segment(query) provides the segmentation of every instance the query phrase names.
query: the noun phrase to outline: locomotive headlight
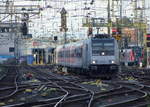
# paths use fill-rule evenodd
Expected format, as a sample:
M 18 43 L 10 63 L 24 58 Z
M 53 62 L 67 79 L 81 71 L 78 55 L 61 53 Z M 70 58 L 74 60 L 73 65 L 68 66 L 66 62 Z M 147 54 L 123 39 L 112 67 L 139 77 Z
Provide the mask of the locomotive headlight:
M 116 61 L 111 61 L 112 64 L 116 63 L 114 62 Z
M 104 57 L 105 53 L 104 52 L 101 53 Z
M 96 64 L 96 61 L 92 61 L 93 64 Z

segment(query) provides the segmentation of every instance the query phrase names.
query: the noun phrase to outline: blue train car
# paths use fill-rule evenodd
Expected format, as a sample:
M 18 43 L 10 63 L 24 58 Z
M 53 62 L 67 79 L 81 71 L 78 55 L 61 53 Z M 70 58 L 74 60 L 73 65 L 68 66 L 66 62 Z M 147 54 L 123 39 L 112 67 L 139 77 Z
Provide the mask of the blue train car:
M 143 59 L 143 48 L 138 46 L 131 46 L 126 49 L 122 49 L 121 58 L 121 63 L 126 66 L 139 66 Z

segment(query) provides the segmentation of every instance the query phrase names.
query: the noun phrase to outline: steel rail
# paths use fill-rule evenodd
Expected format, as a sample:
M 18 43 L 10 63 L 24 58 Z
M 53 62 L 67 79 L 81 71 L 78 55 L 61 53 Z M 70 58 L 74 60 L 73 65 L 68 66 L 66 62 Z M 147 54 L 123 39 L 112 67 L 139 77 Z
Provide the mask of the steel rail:
M 60 80 L 65 82 L 66 83 L 73 84 L 75 86 L 79 87 L 87 92 L 93 93 L 90 95 L 91 96 L 90 101 L 88 105 L 90 106 L 90 102 L 92 101 L 94 94 L 94 92 L 92 92 L 92 91 L 87 89 L 84 87 L 72 82 L 66 80 L 61 78 L 56 77 L 55 75 L 49 74 L 48 75 Z M 56 107 L 61 103 L 62 103 L 63 100 L 67 99 L 68 94 L 69 95 L 69 91 L 68 93 L 65 97 L 64 97 L 57 103 L 56 104 L 54 107 Z M 59 87 L 59 85 L 57 83 L 54 85 L 57 85 Z M 64 86 L 60 86 L 62 89 L 63 87 Z M 36 70 L 37 72 L 37 69 Z M 43 73 L 44 73 L 44 72 L 43 71 Z M 46 72 L 46 74 L 47 74 L 47 73 Z M 81 93 L 81 95 L 82 95 L 82 94 Z
M 56 107 L 69 95 L 69 92 L 63 88 L 63 87 L 52 81 L 48 79 L 50 77 L 46 78 L 46 77 L 51 75 L 49 74 L 48 76 L 46 73 L 45 77 L 43 77 L 43 74 L 45 74 L 44 72 L 40 72 L 40 70 L 36 69 L 36 74 L 37 72 L 41 74 L 40 77 L 41 77 L 47 81 L 52 83 L 54 86 L 58 87 L 63 91 L 67 93 L 53 106 Z M 32 67 L 32 69 L 33 69 L 33 68 Z M 35 71 L 35 68 L 34 69 Z M 33 70 L 33 72 L 34 72 L 34 71 Z
M 14 78 L 14 80 L 15 90 L 8 95 L 1 97 L 0 96 L 0 100 L 3 100 L 15 94 L 18 90 L 18 88 L 17 79 L 19 75 L 18 74 L 18 69 L 15 68 L 16 74 Z M 1 89 L 1 91 L 2 91 L 2 90 Z

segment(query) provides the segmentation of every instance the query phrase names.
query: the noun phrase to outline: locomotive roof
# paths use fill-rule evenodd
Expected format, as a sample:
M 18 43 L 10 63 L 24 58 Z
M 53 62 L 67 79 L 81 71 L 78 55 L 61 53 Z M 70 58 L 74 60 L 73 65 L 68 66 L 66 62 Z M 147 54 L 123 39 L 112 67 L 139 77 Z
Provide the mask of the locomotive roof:
M 103 38 L 91 37 L 92 40 L 109 40 L 107 39 L 113 40 L 111 39 L 115 40 L 114 39 L 113 37 L 106 38 Z
M 85 43 L 86 43 L 90 40 L 109 40 L 107 39 L 111 40 L 115 40 L 115 39 L 110 37 L 108 38 L 99 38 L 95 37 L 91 37 L 84 40 L 82 40 L 75 42 L 73 42 L 65 44 L 60 45 L 56 48 L 60 48 L 65 47 L 63 48 L 70 46 L 77 46 L 75 47 L 80 46 Z

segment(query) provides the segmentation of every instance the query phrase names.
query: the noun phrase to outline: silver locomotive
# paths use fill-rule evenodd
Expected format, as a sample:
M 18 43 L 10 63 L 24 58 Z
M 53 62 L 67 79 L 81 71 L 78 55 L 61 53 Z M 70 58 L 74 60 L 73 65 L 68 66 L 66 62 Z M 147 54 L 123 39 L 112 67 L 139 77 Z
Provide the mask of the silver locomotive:
M 88 74 L 91 76 L 107 77 L 111 77 L 116 74 L 119 68 L 119 52 L 118 45 L 117 41 L 113 38 L 104 38 L 92 37 L 85 40 L 84 40 L 76 42 L 63 45 L 57 47 L 56 50 L 56 65 L 58 65 L 60 67 L 66 67 L 68 71 L 74 72 L 78 72 L 86 74 Z

